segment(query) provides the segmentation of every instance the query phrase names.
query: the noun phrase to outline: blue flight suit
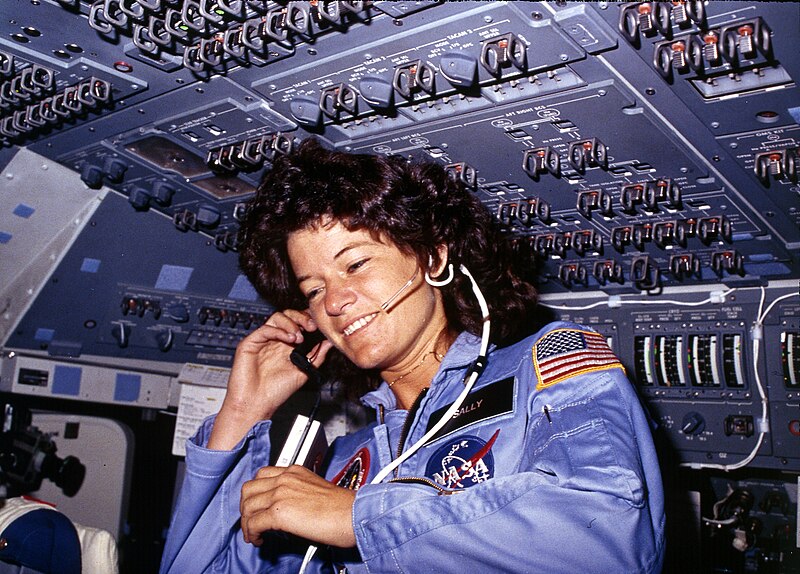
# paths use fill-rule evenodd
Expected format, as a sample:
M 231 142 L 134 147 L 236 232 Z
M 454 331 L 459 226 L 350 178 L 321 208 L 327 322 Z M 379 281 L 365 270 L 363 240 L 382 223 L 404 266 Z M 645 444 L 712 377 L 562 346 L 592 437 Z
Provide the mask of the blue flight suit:
M 487 366 L 461 407 L 442 430 L 380 484 L 369 484 L 373 476 L 430 429 L 461 392 L 465 373 L 479 352 L 480 338 L 463 332 L 449 350 L 431 384 L 409 411 L 397 409 L 393 393 L 385 383 L 362 400 L 378 412 L 377 422 L 333 442 L 325 473 L 327 479 L 357 491 L 352 520 L 358 547 L 353 549 L 321 548 L 306 572 L 436 572 L 591 573 L 659 573 L 664 559 L 664 500 L 659 467 L 647 418 L 623 368 L 600 335 L 576 324 L 557 322 L 511 346 L 489 349 Z M 258 423 L 233 451 L 217 452 L 205 448 L 213 423 L 210 417 L 187 444 L 187 471 L 164 551 L 161 572 L 297 572 L 307 545 L 282 534 L 269 535 L 261 549 L 245 544 L 238 528 L 240 487 L 270 460 L 269 422 Z

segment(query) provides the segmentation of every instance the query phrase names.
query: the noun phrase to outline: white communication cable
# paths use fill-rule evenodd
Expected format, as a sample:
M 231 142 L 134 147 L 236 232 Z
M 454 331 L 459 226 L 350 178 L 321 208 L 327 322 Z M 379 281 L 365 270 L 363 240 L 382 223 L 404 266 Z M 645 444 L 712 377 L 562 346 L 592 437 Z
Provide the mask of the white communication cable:
M 379 471 L 370 484 L 376 484 L 381 482 L 401 464 L 415 453 L 436 434 L 439 430 L 443 428 L 461 406 L 485 367 L 490 335 L 490 319 L 488 305 L 474 278 L 463 264 L 459 266 L 461 272 L 469 278 L 472 286 L 473 292 L 479 303 L 481 309 L 483 324 L 480 351 L 478 356 L 471 366 L 466 377 L 464 388 L 456 400 L 429 431 L 401 455 Z M 304 574 L 307 567 L 311 561 L 317 550 L 317 546 L 311 545 L 308 549 L 299 570 L 299 574 Z
M 545 302 L 540 302 L 541 305 L 555 310 L 572 311 L 588 310 L 594 308 L 605 306 L 612 308 L 623 305 L 638 304 L 653 304 L 654 300 L 627 300 L 616 297 L 603 300 L 583 306 L 556 305 L 552 305 Z M 665 305 L 669 304 L 678 306 L 691 307 L 701 306 L 710 303 L 719 303 L 724 302 L 726 297 L 738 289 L 732 288 L 720 293 L 716 293 L 702 300 L 691 302 L 676 300 L 657 300 L 656 303 Z
M 769 401 L 762 383 L 759 370 L 760 343 L 763 336 L 763 321 L 777 303 L 785 299 L 796 296 L 798 293 L 791 293 L 780 296 L 773 300 L 766 310 L 762 312 L 766 297 L 766 290 L 761 286 L 761 296 L 757 316 L 752 329 L 753 337 L 753 354 L 755 382 L 761 402 L 762 409 L 759 434 L 756 444 L 749 454 L 742 460 L 732 464 L 690 463 L 681 463 L 681 466 L 697 469 L 715 469 L 727 471 L 738 469 L 748 465 L 756 456 L 763 443 L 768 431 L 768 409 Z

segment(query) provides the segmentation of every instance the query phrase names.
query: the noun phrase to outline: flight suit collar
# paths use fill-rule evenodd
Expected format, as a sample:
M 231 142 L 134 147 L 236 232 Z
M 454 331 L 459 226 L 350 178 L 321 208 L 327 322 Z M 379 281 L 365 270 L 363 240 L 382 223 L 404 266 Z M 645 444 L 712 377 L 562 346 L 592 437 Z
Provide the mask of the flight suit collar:
M 464 330 L 458 336 L 447 352 L 437 373 L 432 382 L 432 386 L 443 384 L 447 379 L 442 374 L 449 370 L 466 368 L 474 361 L 480 350 L 481 338 Z M 397 409 L 396 397 L 385 380 L 377 389 L 362 396 L 361 401 L 366 407 L 377 410 L 381 408 L 388 410 Z M 490 344 L 490 350 L 494 347 Z

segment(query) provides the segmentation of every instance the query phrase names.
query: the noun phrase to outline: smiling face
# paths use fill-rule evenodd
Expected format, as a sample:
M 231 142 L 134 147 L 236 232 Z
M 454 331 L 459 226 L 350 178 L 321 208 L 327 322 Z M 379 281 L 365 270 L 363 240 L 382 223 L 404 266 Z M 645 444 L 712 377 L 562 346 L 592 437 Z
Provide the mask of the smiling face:
M 405 371 L 415 365 L 445 329 L 447 324 L 440 292 L 424 281 L 424 273 L 415 257 L 405 253 L 388 240 L 377 241 L 367 230 L 349 230 L 340 223 L 334 222 L 290 233 L 287 242 L 288 255 L 302 293 L 307 297 L 310 314 L 326 337 L 357 366 L 367 369 L 378 369 L 388 381 L 392 374 Z M 394 296 L 413 277 L 412 282 L 395 301 L 387 313 L 380 306 Z

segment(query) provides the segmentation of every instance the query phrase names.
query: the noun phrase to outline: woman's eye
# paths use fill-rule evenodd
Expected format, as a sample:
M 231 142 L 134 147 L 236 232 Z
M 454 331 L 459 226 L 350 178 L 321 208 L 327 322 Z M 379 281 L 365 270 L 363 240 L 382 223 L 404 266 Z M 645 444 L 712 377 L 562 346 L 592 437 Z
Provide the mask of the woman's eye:
M 321 291 L 321 289 L 313 289 L 306 293 L 306 299 L 309 301 L 313 300 Z
M 348 266 L 348 271 L 351 272 L 355 271 L 362 267 L 368 260 L 369 259 L 363 259 L 355 262 Z

